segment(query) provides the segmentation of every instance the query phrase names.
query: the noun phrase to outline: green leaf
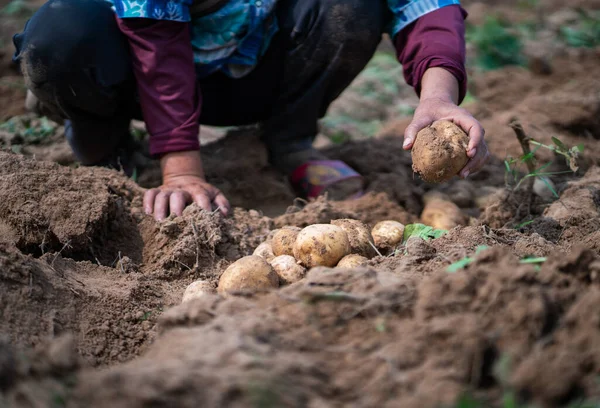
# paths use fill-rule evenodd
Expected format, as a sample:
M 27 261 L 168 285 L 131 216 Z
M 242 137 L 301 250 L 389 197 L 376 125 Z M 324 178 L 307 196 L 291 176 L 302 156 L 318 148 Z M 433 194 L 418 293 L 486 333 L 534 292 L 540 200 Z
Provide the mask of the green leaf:
M 415 224 L 410 224 L 405 226 L 403 241 L 405 242 L 411 237 L 415 236 L 426 240 L 439 238 L 448 232 L 447 230 L 435 229 L 429 226 L 422 224 L 417 223 Z
M 583 153 L 584 151 L 584 144 L 582 144 L 584 143 L 580 144 L 576 146 L 575 146 L 580 153 Z
M 547 258 L 545 257 L 527 257 L 519 261 L 522 264 L 538 264 L 543 263 L 547 261 Z
M 562 141 L 555 137 L 553 137 L 551 138 L 554 144 L 562 150 L 565 151 L 569 150 L 568 149 L 567 147 Z
M 554 187 L 552 186 L 546 177 L 540 177 L 540 178 L 542 181 L 550 191 L 551 191 L 555 198 L 560 198 Z
M 535 220 L 528 220 L 530 221 L 526 221 L 516 226 L 514 229 L 518 230 L 522 228 L 535 222 Z
M 448 266 L 446 270 L 449 273 L 454 273 L 465 268 L 467 266 L 471 264 L 475 259 L 475 257 L 466 257 Z M 480 253 L 489 248 L 490 247 L 483 245 L 481 245 L 477 247 L 475 252 L 475 256 L 479 255 Z

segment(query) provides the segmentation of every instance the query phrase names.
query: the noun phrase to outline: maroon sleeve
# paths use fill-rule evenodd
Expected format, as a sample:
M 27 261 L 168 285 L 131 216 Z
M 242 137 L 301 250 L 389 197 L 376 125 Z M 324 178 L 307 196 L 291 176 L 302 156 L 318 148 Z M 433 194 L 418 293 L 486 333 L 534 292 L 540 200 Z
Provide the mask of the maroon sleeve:
M 457 78 L 460 90 L 459 97 L 459 104 L 464 99 L 467 88 L 467 77 L 465 65 L 465 25 L 464 21 L 467 15 L 466 11 L 457 5 L 451 5 L 433 11 L 423 16 L 399 32 L 395 39 L 395 44 L 399 61 L 402 65 L 406 81 L 420 96 L 422 78 L 427 68 L 441 67 L 447 70 Z
M 200 149 L 198 137 L 201 98 L 196 79 L 190 35 L 189 23 L 128 18 L 117 19 L 120 29 L 128 38 L 132 55 L 133 68 L 137 83 L 142 112 L 150 137 L 150 154 L 159 155 L 171 152 L 195 150 Z

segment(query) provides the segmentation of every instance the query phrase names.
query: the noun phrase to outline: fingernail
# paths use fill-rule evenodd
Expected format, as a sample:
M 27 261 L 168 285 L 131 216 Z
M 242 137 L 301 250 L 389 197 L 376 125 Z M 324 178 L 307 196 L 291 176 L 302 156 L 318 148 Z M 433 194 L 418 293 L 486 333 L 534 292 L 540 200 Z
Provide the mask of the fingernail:
M 470 172 L 467 170 L 463 172 L 463 178 L 465 179 L 469 176 Z
M 411 144 L 412 140 L 408 138 L 406 138 L 403 143 L 403 147 L 407 147 Z
M 467 154 L 471 157 L 475 156 L 477 151 L 476 148 L 474 148 L 472 149 L 468 152 L 469 153 Z

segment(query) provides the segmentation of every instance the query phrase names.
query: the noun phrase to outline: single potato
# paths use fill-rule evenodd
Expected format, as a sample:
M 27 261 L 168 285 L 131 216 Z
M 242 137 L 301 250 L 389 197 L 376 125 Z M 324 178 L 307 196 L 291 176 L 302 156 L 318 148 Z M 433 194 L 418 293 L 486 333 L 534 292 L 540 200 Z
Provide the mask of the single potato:
M 460 225 L 468 225 L 469 223 L 468 217 L 464 214 L 462 212 L 458 206 L 452 202 L 440 199 L 435 199 L 428 202 L 425 206 L 421 216 L 423 223 L 437 229 L 449 230 Z
M 364 257 L 369 259 L 375 256 L 376 252 L 374 248 L 374 242 L 369 229 L 365 224 L 357 220 L 349 219 L 341 219 L 337 220 L 332 220 L 331 224 L 340 227 L 347 233 L 349 240 L 352 253 L 361 255 Z
M 367 258 L 361 255 L 357 254 L 350 254 L 341 259 L 336 267 L 345 268 L 349 268 L 349 269 L 358 267 L 363 266 L 368 262 Z
M 271 244 L 268 242 L 263 242 L 257 247 L 253 253 L 253 255 L 259 256 L 264 259 L 268 262 L 271 262 L 275 257 Z
M 302 228 L 291 226 L 285 226 L 277 231 L 274 235 L 271 244 L 273 250 L 274 256 L 288 255 L 293 256 L 293 250 L 294 244 L 298 235 Z
M 293 256 L 286 255 L 282 255 L 274 258 L 270 263 L 273 269 L 277 274 L 279 278 L 280 284 L 285 285 L 291 284 L 299 281 L 305 277 L 307 271 L 302 265 L 298 264 L 296 260 Z
M 399 222 L 391 220 L 387 220 L 377 223 L 371 232 L 376 247 L 387 250 L 394 248 L 403 241 L 405 226 Z
M 450 121 L 445 120 L 435 122 L 427 128 L 423 129 L 418 133 L 412 148 L 413 170 L 418 173 L 424 181 L 429 182 L 438 183 L 446 181 L 458 174 L 465 166 L 468 160 L 467 149 L 469 141 L 469 137 L 461 128 Z
M 278 276 L 270 265 L 262 258 L 255 255 L 242 258 L 229 266 L 220 278 L 217 290 L 218 293 L 225 296 L 231 292 L 244 291 L 254 291 L 275 288 L 279 287 L 279 280 Z
M 317 266 L 323 266 L 332 267 L 336 266 L 341 259 L 350 253 L 350 243 L 347 233 L 341 228 L 337 226 L 329 224 L 315 224 L 305 228 L 299 233 L 294 246 L 294 255 L 297 260 L 301 262 L 305 267 L 310 268 Z
M 182 303 L 183 303 L 206 296 L 208 294 L 215 294 L 216 292 L 214 286 L 209 281 L 203 280 L 198 280 L 188 285 L 184 292 L 182 299 Z

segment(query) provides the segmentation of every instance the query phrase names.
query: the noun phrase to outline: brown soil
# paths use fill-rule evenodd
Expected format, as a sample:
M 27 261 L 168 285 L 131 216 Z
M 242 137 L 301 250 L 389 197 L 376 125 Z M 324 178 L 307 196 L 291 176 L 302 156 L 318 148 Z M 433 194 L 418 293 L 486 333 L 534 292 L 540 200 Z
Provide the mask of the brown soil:
M 230 218 L 191 207 L 159 224 L 141 213 L 141 187 L 116 171 L 76 167 L 59 133 L 42 143 L 22 144 L 22 155 L 0 151 L 0 407 L 288 406 L 453 407 L 463 394 L 482 400 L 482 406 L 502 406 L 502 399 L 513 394 L 520 403 L 548 408 L 583 400 L 600 400 L 600 141 L 597 50 L 553 57 L 551 75 L 539 75 L 517 67 L 474 76 L 472 91 L 478 102 L 467 107 L 483 120 L 493 158 L 483 170 L 465 180 L 454 179 L 442 185 L 426 184 L 412 174 L 410 155 L 402 151 L 400 137 L 407 120 L 385 126 L 385 136 L 326 148 L 329 157 L 343 160 L 365 176 L 366 192 L 360 199 L 337 202 L 322 198 L 309 203 L 295 199 L 284 179 L 267 166 L 266 157 L 254 130 L 237 131 L 203 148 L 208 178 L 226 193 L 236 207 Z M 406 224 L 418 222 L 429 197 L 440 197 L 454 203 L 459 225 L 440 238 L 428 241 L 413 238 L 387 256 L 376 256 L 362 269 L 313 268 L 302 281 L 273 291 L 223 298 L 214 294 L 180 305 L 185 286 L 201 278 L 215 286 L 229 264 L 249 254 L 276 229 L 289 224 L 300 227 L 342 218 L 358 219 L 370 225 L 389 218 Z M 517 115 L 528 133 L 543 143 L 556 136 L 569 145 L 586 144 L 578 174 L 552 176 L 560 200 L 505 191 L 504 157 L 522 154 L 507 122 Z M 149 163 L 139 181 L 144 186 L 157 185 L 157 163 Z M 470 256 L 472 262 L 456 272 L 448 272 L 449 266 Z M 565 171 L 565 161 L 559 157 L 548 171 Z M 554 158 L 540 149 L 539 162 Z M 11 107 L 1 108 L 2 115 L 12 115 Z M 533 262 L 530 257 L 546 257 L 545 262 Z

